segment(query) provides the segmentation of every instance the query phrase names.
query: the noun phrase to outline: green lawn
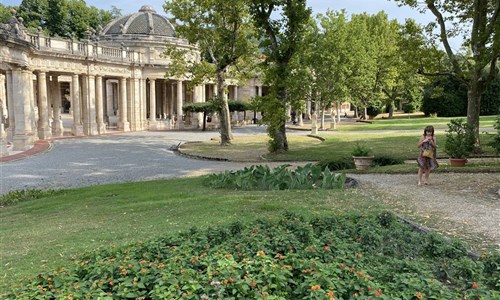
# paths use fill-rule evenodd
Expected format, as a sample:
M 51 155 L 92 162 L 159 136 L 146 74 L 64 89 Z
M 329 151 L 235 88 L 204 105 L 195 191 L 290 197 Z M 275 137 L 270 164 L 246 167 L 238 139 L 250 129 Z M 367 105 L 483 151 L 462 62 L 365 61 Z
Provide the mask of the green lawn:
M 383 209 L 384 205 L 364 198 L 354 190 L 339 191 L 329 190 L 242 192 L 208 189 L 202 185 L 205 177 L 180 179 L 100 186 L 58 192 L 46 198 L 20 203 L 0 209 L 1 227 L 0 260 L 2 265 L 1 284 L 2 289 L 14 283 L 21 277 L 34 276 L 41 270 L 51 270 L 86 251 L 100 246 L 115 245 L 122 245 L 167 233 L 178 232 L 196 226 L 205 227 L 228 223 L 238 220 L 243 222 L 267 215 L 280 213 L 286 210 L 311 216 L 349 210 L 362 211 Z
M 179 179 L 99 186 L 57 192 L 43 198 L 0 208 L 0 254 L 1 272 L 0 291 L 15 283 L 20 277 L 35 276 L 40 270 L 51 270 L 86 251 L 98 247 L 112 245 L 124 245 L 167 233 L 178 232 L 194 226 L 207 227 L 239 220 L 243 222 L 267 215 L 276 215 L 286 210 L 307 215 L 326 215 L 340 211 L 376 211 L 386 209 L 386 204 L 368 199 L 355 190 L 336 191 L 332 190 L 282 191 L 249 192 L 208 189 L 202 185 L 206 177 Z M 417 152 L 416 143 L 421 133 L 400 131 L 390 132 L 340 132 L 320 134 L 324 141 L 311 137 L 290 136 L 290 152 L 280 155 L 268 155 L 266 149 L 267 139 L 265 135 L 249 138 L 237 139 L 232 147 L 220 147 L 216 141 L 204 143 L 189 143 L 181 150 L 194 154 L 223 158 L 262 161 L 262 156 L 269 160 L 290 161 L 328 160 L 349 157 L 354 141 L 364 141 L 372 147 L 376 156 L 387 156 L 404 159 L 414 159 Z M 415 165 L 400 165 L 387 167 L 371 168 L 371 172 L 415 172 Z M 385 120 L 367 125 L 387 129 L 391 126 L 402 128 L 406 120 Z M 500 164 L 472 164 L 465 169 L 472 172 L 492 168 L 500 169 Z M 418 119 L 419 125 L 407 123 L 409 127 L 421 129 L 426 124 L 438 124 L 437 119 Z M 444 133 L 440 131 L 437 135 L 439 147 L 438 156 L 443 156 Z M 493 149 L 484 146 L 485 155 L 493 155 Z M 483 146 L 491 136 L 482 135 Z M 493 118 L 485 117 L 482 122 L 493 122 Z
M 455 118 L 446 118 L 442 117 L 428 118 L 416 117 L 418 118 L 406 118 L 384 119 L 377 119 L 370 121 L 373 123 L 356 123 L 352 126 L 345 122 L 345 125 L 338 126 L 337 131 L 353 131 L 376 130 L 423 130 L 426 126 L 430 125 L 434 126 L 437 131 L 443 131 L 447 129 L 447 123 L 449 123 L 451 119 L 457 119 Z M 495 120 L 495 116 L 482 116 L 480 119 L 480 128 L 492 128 Z

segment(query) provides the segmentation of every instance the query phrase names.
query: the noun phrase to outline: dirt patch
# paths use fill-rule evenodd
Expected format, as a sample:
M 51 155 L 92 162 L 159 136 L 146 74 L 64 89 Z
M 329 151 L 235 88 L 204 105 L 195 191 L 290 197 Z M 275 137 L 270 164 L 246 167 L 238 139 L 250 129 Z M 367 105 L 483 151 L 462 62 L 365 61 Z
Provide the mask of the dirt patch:
M 392 206 L 396 212 L 416 221 L 431 229 L 435 230 L 448 236 L 457 237 L 468 242 L 473 250 L 480 252 L 487 249 L 500 251 L 500 176 L 496 173 L 477 173 L 473 174 L 455 173 L 440 173 L 431 175 L 431 185 L 417 186 L 417 175 L 356 174 L 358 175 L 349 175 L 359 180 L 362 193 L 376 200 L 380 200 Z

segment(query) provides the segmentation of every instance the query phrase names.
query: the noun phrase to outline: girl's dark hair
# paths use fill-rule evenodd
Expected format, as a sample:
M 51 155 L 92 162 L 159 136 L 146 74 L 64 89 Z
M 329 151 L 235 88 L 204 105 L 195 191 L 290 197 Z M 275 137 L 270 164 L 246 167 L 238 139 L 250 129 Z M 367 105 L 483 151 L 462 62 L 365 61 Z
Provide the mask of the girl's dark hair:
M 434 134 L 434 127 L 430 125 L 425 127 L 423 135 L 425 136 L 426 134 L 426 132 L 431 132 L 433 136 Z

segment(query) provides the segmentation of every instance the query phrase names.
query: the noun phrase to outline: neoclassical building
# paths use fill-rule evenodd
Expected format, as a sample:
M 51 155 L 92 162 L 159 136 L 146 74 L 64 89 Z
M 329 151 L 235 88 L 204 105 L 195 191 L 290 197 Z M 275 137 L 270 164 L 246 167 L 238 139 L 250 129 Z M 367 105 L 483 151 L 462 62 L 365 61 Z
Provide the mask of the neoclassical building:
M 174 28 L 167 18 L 158 14 L 150 6 L 144 6 L 136 13 L 123 16 L 111 22 L 97 35 L 89 31 L 88 38 L 84 41 L 48 37 L 41 34 L 30 34 L 26 32 L 20 20 L 13 16 L 8 24 L 0 24 L 0 103 L 1 121 L 0 136 L 3 150 L 6 142 L 11 143 L 14 151 L 28 150 L 38 139 L 48 139 L 64 135 L 87 136 L 104 134 L 111 128 L 122 131 L 161 130 L 200 126 L 198 116 L 183 115 L 182 105 L 189 102 L 202 102 L 214 96 L 214 84 L 209 82 L 189 89 L 187 77 L 164 77 L 171 61 L 162 55 L 166 42 L 181 48 L 193 49 L 199 54 L 194 46 L 177 37 Z M 262 93 L 262 86 L 258 79 L 252 79 L 241 86 L 237 84 L 229 86 L 229 99 L 246 100 Z

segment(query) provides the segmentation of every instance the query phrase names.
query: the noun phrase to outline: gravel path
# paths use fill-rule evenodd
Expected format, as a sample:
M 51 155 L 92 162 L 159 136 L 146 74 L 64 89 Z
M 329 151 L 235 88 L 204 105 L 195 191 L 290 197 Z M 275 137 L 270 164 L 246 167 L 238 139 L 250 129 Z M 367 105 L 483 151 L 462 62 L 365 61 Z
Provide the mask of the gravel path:
M 57 140 L 48 152 L 20 160 L 0 163 L 0 194 L 22 189 L 55 189 L 81 187 L 94 185 L 197 175 L 239 169 L 253 163 L 239 163 L 219 161 L 197 160 L 177 155 L 172 149 L 182 142 L 208 139 L 219 136 L 218 132 L 174 132 L 147 132 L 120 134 L 105 136 Z M 417 175 L 393 175 L 373 174 L 349 175 L 359 180 L 362 191 L 375 200 L 386 202 L 398 212 L 431 228 L 437 228 L 445 234 L 466 236 L 469 241 L 476 245 L 475 249 L 481 249 L 489 245 L 493 245 L 500 250 L 500 197 L 498 193 L 500 186 L 500 173 L 486 174 L 460 174 L 431 174 L 432 185 L 418 187 L 416 183 Z M 245 135 L 262 134 L 263 129 L 258 127 L 247 127 L 235 130 L 235 134 Z
M 431 174 L 431 185 L 425 186 L 416 186 L 417 175 L 395 175 L 373 174 L 350 175 L 360 181 L 360 186 L 364 194 L 385 202 L 393 207 L 397 211 L 404 215 L 417 220 L 425 226 L 451 236 L 459 235 L 465 236 L 467 241 L 478 251 L 492 245 L 500 251 L 500 177 L 498 173 L 480 173 L 474 174 L 452 173 Z

